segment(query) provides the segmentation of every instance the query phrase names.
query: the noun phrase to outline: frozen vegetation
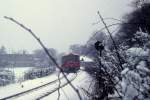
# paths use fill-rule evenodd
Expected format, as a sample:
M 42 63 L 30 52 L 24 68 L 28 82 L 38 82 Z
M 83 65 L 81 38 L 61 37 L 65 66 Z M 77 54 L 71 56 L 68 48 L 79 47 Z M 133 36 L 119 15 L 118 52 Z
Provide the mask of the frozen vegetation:
M 8 70 L 0 69 L 0 86 L 4 86 L 10 84 L 10 83 L 14 83 L 15 79 L 14 73 Z

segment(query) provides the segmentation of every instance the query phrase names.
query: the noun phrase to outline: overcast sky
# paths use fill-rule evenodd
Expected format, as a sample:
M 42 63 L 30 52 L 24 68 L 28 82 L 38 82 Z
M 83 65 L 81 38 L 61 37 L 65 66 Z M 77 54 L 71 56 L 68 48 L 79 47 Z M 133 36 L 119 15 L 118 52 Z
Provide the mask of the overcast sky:
M 31 51 L 38 48 L 42 48 L 39 45 L 33 38 L 30 34 L 18 26 L 8 20 L 4 19 L 3 16 L 7 16 L 15 18 L 17 20 L 33 30 L 37 35 L 43 42 L 47 47 L 56 49 L 60 52 L 68 51 L 68 49 L 69 45 L 74 44 L 84 44 L 88 39 L 90 35 L 91 37 L 92 32 L 98 29 L 103 26 L 98 25 L 92 26 L 92 22 L 93 23 L 99 20 L 99 19 L 96 13 L 97 13 L 98 9 L 104 17 L 109 17 L 120 18 L 126 13 L 129 11 L 129 0 L 0 0 L 0 46 L 3 45 L 7 48 L 9 52 L 13 50 L 17 51 L 23 49 L 27 49 L 25 50 Z

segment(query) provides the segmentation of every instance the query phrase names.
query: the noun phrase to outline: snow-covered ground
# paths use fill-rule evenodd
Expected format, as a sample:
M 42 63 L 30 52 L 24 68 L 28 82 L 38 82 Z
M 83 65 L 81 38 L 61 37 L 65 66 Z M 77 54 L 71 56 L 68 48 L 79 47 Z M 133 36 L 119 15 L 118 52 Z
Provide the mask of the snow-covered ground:
M 23 78 L 25 72 L 29 71 L 31 69 L 35 67 L 9 67 L 11 68 L 6 68 L 4 69 L 9 70 L 13 72 L 14 72 L 15 78 L 16 81 L 21 80 L 19 79 Z
M 39 78 L 32 80 L 30 80 L 20 83 L 13 84 L 3 87 L 0 88 L 0 99 L 17 93 L 33 88 L 49 82 L 54 80 L 58 78 L 56 73 L 53 74 L 43 78 Z M 54 83 L 47 86 L 37 90 L 24 95 L 17 98 L 12 98 L 9 100 L 34 100 L 43 95 L 43 94 L 51 91 L 58 87 L 58 82 Z M 72 80 L 73 85 L 79 89 L 81 91 L 79 91 L 82 95 L 84 99 L 85 94 L 81 88 L 85 88 L 87 90 L 88 87 L 91 82 L 91 80 L 87 73 L 82 71 L 78 72 L 77 76 L 73 82 Z M 60 100 L 78 100 L 78 97 L 74 90 L 68 85 L 67 85 L 61 89 L 60 88 L 61 97 L 60 95 Z M 45 100 L 57 100 L 58 94 L 58 92 L 57 91 L 42 99 Z M 70 79 L 74 78 L 75 76 L 75 74 L 69 74 L 68 77 Z M 62 84 L 66 83 L 66 81 L 67 80 L 63 79 L 61 81 Z M 23 88 L 22 86 L 23 84 Z
M 83 100 L 87 100 L 87 96 L 85 92 L 82 90 L 84 89 L 88 91 L 88 92 L 92 90 L 88 90 L 90 83 L 91 85 L 92 80 L 89 75 L 85 72 L 79 72 L 77 77 L 72 83 L 79 91 L 82 96 L 82 98 Z M 60 97 L 60 100 L 79 100 L 79 99 L 76 93 L 71 87 L 72 86 L 68 85 L 66 86 L 61 89 L 60 90 L 60 95 L 61 93 Z M 50 95 L 42 99 L 43 100 L 57 100 L 58 96 L 58 92 L 55 92 Z

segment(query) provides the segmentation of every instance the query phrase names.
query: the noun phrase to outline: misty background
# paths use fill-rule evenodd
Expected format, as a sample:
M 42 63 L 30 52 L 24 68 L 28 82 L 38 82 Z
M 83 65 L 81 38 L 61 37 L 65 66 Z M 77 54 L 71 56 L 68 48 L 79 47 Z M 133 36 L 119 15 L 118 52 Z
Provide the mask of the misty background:
M 3 16 L 7 16 L 12 17 L 31 29 L 32 29 L 48 48 L 54 48 L 58 50 L 60 52 L 67 52 L 70 45 L 73 44 L 85 44 L 85 43 L 94 31 L 99 29 L 104 26 L 101 25 L 103 24 L 98 24 L 93 26 L 92 23 L 99 21 L 99 16 L 98 18 L 97 13 L 98 9 L 101 12 L 102 16 L 108 17 L 121 18 L 123 14 L 127 13 L 130 9 L 129 2 L 128 0 L 1 0 L 0 3 L 0 46 L 4 45 L 7 49 L 8 53 L 20 50 L 26 50 L 30 52 L 35 49 L 36 49 L 40 48 L 39 44 L 36 42 L 30 34 L 18 26 L 11 22 L 3 18 Z

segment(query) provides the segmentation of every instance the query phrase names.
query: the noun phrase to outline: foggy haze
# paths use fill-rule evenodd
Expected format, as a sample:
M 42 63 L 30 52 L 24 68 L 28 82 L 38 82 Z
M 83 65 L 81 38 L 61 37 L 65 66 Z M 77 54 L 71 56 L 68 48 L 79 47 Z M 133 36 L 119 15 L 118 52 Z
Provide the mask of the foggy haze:
M 31 29 L 32 29 L 45 45 L 49 48 L 54 48 L 58 50 L 60 52 L 68 51 L 68 49 L 69 45 L 74 44 L 84 44 L 88 39 L 90 35 L 91 37 L 92 32 L 98 29 L 102 26 L 98 25 L 92 26 L 92 22 L 93 23 L 99 20 L 98 16 L 96 14 L 98 10 L 101 12 L 102 16 L 107 17 L 122 18 L 123 14 L 127 13 L 129 9 L 128 0 L 1 0 L 0 3 L 0 46 L 4 45 L 7 49 L 8 53 L 15 49 L 15 51 L 24 49 L 30 52 L 35 49 L 40 48 L 41 48 L 39 45 L 29 33 L 15 24 L 3 18 L 3 16 L 7 16 L 12 17 L 23 24 Z

